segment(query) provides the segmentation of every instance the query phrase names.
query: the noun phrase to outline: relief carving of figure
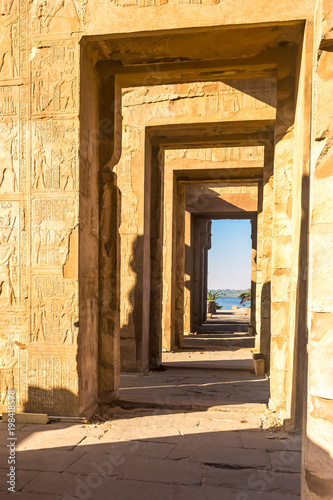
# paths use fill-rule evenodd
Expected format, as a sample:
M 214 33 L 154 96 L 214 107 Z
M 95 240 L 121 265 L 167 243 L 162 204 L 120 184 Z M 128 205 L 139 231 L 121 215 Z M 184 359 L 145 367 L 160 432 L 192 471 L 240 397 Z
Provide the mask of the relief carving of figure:
M 41 221 L 39 217 L 35 217 L 33 220 L 32 230 L 33 230 L 32 254 L 33 263 L 37 265 L 38 264 L 40 263 L 40 259 L 41 237 Z
M 73 320 L 73 316 L 75 312 L 75 307 L 74 300 L 75 296 L 74 294 L 67 299 L 63 307 L 63 311 L 62 311 L 60 316 L 61 322 L 61 327 L 63 331 L 63 335 L 61 341 L 62 344 L 69 343 L 74 344 Z
M 32 187 L 37 190 L 40 182 L 42 186 L 46 190 L 46 170 L 51 171 L 51 169 L 46 161 L 46 157 L 45 150 L 41 143 L 38 143 L 35 151 L 33 157 L 33 171 L 34 179 Z
M 32 340 L 34 342 L 40 342 L 44 343 L 45 341 L 45 327 L 46 315 L 45 302 L 40 302 L 42 303 L 35 304 L 34 311 L 34 334 Z
M 1 401 L 2 405 L 4 404 L 9 390 L 14 388 L 14 378 L 13 369 L 17 362 L 18 358 L 16 354 L 13 345 L 7 341 L 7 344 L 2 348 L 0 356 L 0 362 L 1 384 Z
M 60 82 L 61 108 L 63 110 L 74 109 L 75 105 L 74 93 L 74 83 L 76 79 L 75 75 L 72 74 L 73 68 L 69 69 L 71 70 L 66 70 L 60 73 L 60 77 L 61 81 Z
M 5 231 L 0 231 L 0 296 L 2 295 L 4 290 L 5 290 L 7 297 L 7 304 L 10 305 L 12 304 L 13 294 L 13 288 L 11 282 L 9 265 L 10 259 L 13 254 L 15 250 L 14 244 L 8 242 L 13 226 L 12 227 L 8 235 L 7 235 Z
M 66 20 L 68 25 L 69 23 L 68 29 L 77 30 L 81 28 L 81 25 L 77 9 L 73 0 L 56 0 L 54 4 L 49 11 L 46 16 L 44 22 L 44 27 L 47 32 L 51 29 L 55 32 L 64 30 L 62 20 Z M 57 17 L 59 17 L 59 21 L 57 26 Z
M 60 184 L 61 189 L 66 190 L 67 186 L 71 189 L 74 189 L 74 169 L 76 157 L 76 154 L 74 146 L 68 146 L 65 154 L 62 159 L 60 163 Z
M 41 112 L 45 111 L 51 102 L 51 100 L 49 97 L 49 90 L 45 87 L 41 69 L 38 69 L 35 74 L 33 86 L 33 92 L 35 103 L 36 112 Z
M 60 265 L 65 265 L 68 257 L 69 251 L 69 239 L 71 231 L 66 228 L 64 228 L 60 233 L 56 233 L 56 237 L 58 241 L 59 246 L 58 246 Z
M 35 19 L 40 20 L 38 21 L 43 22 L 44 17 L 45 19 L 47 4 L 47 0 L 30 0 L 31 6 L 30 5 L 31 15 L 33 19 Z
M 11 192 L 15 192 L 15 188 L 17 184 L 16 179 L 13 163 L 12 144 L 17 135 L 17 131 L 14 128 L 13 121 L 11 117 L 4 117 L 2 125 L 1 123 L 0 136 L 0 188 L 2 185 L 5 177 L 5 173 L 7 173 L 9 179 Z
M 4 0 L 2 4 L 0 20 L 1 35 L 0 42 L 0 76 L 4 78 L 14 78 L 14 62 L 12 42 L 12 27 L 14 23 L 18 21 L 18 15 L 11 12 L 12 6 L 9 5 L 9 1 Z M 3 72 L 6 64 L 8 68 L 7 72 Z

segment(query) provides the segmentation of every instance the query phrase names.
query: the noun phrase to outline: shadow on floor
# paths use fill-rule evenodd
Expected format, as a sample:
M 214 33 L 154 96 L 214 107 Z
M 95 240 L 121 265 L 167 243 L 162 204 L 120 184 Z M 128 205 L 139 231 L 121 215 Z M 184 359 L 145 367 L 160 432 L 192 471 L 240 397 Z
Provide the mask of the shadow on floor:
M 219 498 L 226 500 L 299 500 L 300 488 L 300 437 L 259 430 L 260 415 L 253 413 L 204 412 L 200 413 L 179 413 L 169 410 L 155 410 L 149 409 L 126 411 L 118 408 L 102 407 L 98 416 L 91 425 L 76 425 L 57 423 L 44 426 L 27 424 L 16 430 L 19 437 L 16 470 L 16 492 L 14 497 L 26 500 L 69 500 L 73 499 L 96 500 L 114 499 L 121 500 L 215 500 Z M 0 450 L 2 468 L 7 469 L 8 450 L 4 445 Z M 1 490 L 6 498 L 6 474 L 2 474 Z M 1 433 L 5 424 L 1 424 Z
M 146 374 L 121 374 L 120 401 L 131 403 L 172 408 L 198 408 L 202 409 L 225 406 L 233 406 L 255 408 L 259 411 L 264 411 L 269 398 L 269 380 L 263 377 L 258 377 L 247 371 L 205 369 L 191 368 L 189 364 L 185 370 L 181 368 L 170 368 L 165 371 L 153 372 Z

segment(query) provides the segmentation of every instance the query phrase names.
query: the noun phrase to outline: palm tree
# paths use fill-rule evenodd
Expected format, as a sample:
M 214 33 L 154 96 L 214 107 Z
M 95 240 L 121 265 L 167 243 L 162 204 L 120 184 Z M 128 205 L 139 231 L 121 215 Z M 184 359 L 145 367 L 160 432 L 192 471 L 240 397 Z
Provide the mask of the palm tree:
M 216 291 L 210 290 L 208 290 L 207 293 L 207 300 L 210 300 L 215 301 L 219 298 L 222 297 L 222 294 Z
M 219 310 L 223 308 L 223 306 L 216 303 L 217 299 L 223 296 L 222 294 L 216 291 L 210 290 L 208 290 L 207 293 L 207 301 L 214 301 L 216 305 L 216 309 Z
M 240 294 L 239 294 L 238 298 L 241 299 L 240 305 L 248 301 L 251 301 L 251 289 L 247 289 L 249 290 L 245 292 L 243 292 Z

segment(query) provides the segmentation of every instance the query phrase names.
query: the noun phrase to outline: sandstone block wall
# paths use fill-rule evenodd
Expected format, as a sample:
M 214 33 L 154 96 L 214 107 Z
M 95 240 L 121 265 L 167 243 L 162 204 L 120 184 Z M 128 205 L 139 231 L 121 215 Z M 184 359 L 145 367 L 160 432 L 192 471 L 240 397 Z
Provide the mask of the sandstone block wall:
M 269 129 L 271 136 L 265 135 L 265 162 L 261 206 L 270 222 L 258 226 L 258 276 L 263 290 L 257 297 L 267 314 L 261 317 L 261 329 L 271 331 L 271 407 L 294 419 L 297 396 L 307 394 L 298 373 L 306 373 L 302 359 L 307 341 L 303 303 L 308 303 L 309 364 L 307 429 L 304 458 L 304 498 L 330 498 L 332 487 L 332 412 L 331 371 L 332 275 L 330 262 L 332 213 L 330 186 L 332 175 L 332 9 L 329 1 L 249 1 L 236 8 L 234 2 L 180 2 L 176 0 L 145 2 L 96 0 L 41 1 L 16 0 L 2 4 L 0 50 L 0 292 L 1 406 L 6 409 L 8 388 L 16 388 L 18 409 L 64 415 L 86 414 L 97 406 L 98 393 L 117 394 L 119 364 L 117 340 L 119 295 L 134 297 L 122 306 L 122 326 L 132 369 L 148 367 L 149 300 L 150 252 L 158 256 L 159 246 L 154 247 L 159 234 L 149 218 L 154 199 L 149 164 L 159 165 L 159 150 L 173 136 L 172 128 L 181 125 L 184 142 L 177 147 L 186 149 L 191 135 L 201 133 L 201 139 L 232 132 L 244 141 L 253 130 Z M 119 292 L 118 221 L 122 238 L 121 292 Z M 159 199 L 162 192 L 161 172 L 156 175 Z M 310 226 L 310 253 L 307 267 L 307 233 Z M 309 137 L 312 129 L 311 168 L 309 172 Z M 118 220 L 120 194 L 122 198 L 122 221 Z M 309 182 L 311 195 L 310 222 L 309 218 Z M 102 269 L 111 263 L 108 275 Z M 117 177 L 110 175 L 115 164 Z M 312 28 L 316 34 L 313 50 Z M 102 121 L 104 111 L 110 120 Z M 159 139 L 153 137 L 159 127 Z
M 333 107 L 332 101 L 333 89 L 333 38 L 333 22 L 330 2 L 316 2 L 315 47 L 313 59 L 315 78 L 313 84 L 313 110 L 312 161 L 310 178 L 311 200 L 310 229 L 309 292 L 308 343 L 308 408 L 306 418 L 306 433 L 304 439 L 303 468 L 303 497 L 312 500 L 319 498 L 328 499 L 332 497 L 333 487 L 333 353 L 332 341 L 333 335 L 333 303 L 331 290 L 333 281 L 332 260 L 333 241 L 332 237 L 333 223 L 333 204 L 332 200 L 333 178 L 333 123 L 332 119 Z

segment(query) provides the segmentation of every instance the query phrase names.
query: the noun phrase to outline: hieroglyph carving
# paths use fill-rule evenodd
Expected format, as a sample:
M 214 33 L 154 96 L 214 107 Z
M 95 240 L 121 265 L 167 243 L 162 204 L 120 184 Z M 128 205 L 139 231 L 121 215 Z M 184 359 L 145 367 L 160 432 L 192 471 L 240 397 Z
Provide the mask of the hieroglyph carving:
M 17 354 L 12 343 L 10 339 L 1 350 L 0 357 L 0 366 L 1 388 L 1 405 L 4 405 L 8 394 L 8 390 L 14 389 L 14 375 L 13 371 L 16 364 L 18 360 Z
M 24 202 L 0 202 L 0 303 L 4 306 L 14 306 L 25 305 L 27 300 L 27 272 L 26 270 L 27 256 L 25 221 L 26 213 Z
M 85 16 L 88 0 L 31 0 L 31 12 L 32 30 L 34 35 L 39 35 L 47 33 L 69 33 L 77 31 L 82 31 L 85 25 Z
M 6 296 L 7 305 L 12 305 L 13 297 L 13 288 L 11 283 L 9 263 L 12 255 L 15 251 L 15 245 L 8 241 L 10 237 L 13 226 L 6 227 L 1 227 L 0 238 L 0 297 Z
M 69 241 L 70 235 L 77 223 L 75 208 L 73 199 L 35 199 L 33 203 L 32 234 L 32 264 L 46 266 L 64 266 L 68 258 L 69 248 Z
M 3 0 L 1 4 L 0 27 L 1 32 L 0 37 L 0 78 L 14 78 L 15 72 L 15 63 L 13 51 L 13 38 L 14 36 L 13 29 L 18 20 L 17 7 L 9 0 Z M 16 75 L 18 72 L 16 68 Z
M 31 342 L 38 344 L 51 343 L 72 346 L 77 344 L 77 293 L 75 281 L 66 279 L 59 276 L 35 276 L 33 289 L 34 299 L 32 306 L 33 313 L 32 318 L 32 327 Z
M 77 94 L 77 68 L 75 63 L 77 47 L 70 41 L 62 41 L 57 43 L 49 42 L 47 47 L 44 46 L 37 51 L 32 61 L 32 110 L 34 114 L 60 114 L 77 111 L 77 104 L 76 100 Z
M 55 190 L 72 191 L 76 189 L 77 167 L 77 155 L 76 151 L 77 135 L 78 135 L 76 125 L 74 120 L 38 120 L 33 125 L 33 134 L 35 138 L 35 142 L 32 152 L 32 189 L 36 191 Z
M 2 185 L 5 177 L 5 173 L 8 177 L 10 192 L 15 192 L 17 185 L 16 175 L 15 173 L 13 161 L 13 140 L 17 137 L 18 133 L 13 124 L 13 120 L 11 116 L 6 116 L 0 124 L 0 188 Z
M 26 128 L 27 118 L 27 91 L 26 87 L 10 86 L 0 86 L 0 194 L 5 193 L 15 193 L 19 191 L 25 191 L 26 186 L 27 166 L 27 132 Z
M 70 415 L 76 411 L 77 403 L 76 396 L 78 392 L 78 381 L 75 356 L 69 356 L 64 353 L 58 353 L 32 352 L 29 355 L 28 367 L 29 379 L 29 395 L 27 409 L 30 411 L 45 411 L 63 415 Z
M 22 402 L 25 400 L 27 391 L 27 375 L 26 371 L 27 347 L 25 343 L 25 335 L 14 333 L 0 334 L 0 407 L 3 411 L 7 411 L 7 397 L 9 389 L 15 389 L 16 393 L 16 405 L 18 409 L 22 409 Z

